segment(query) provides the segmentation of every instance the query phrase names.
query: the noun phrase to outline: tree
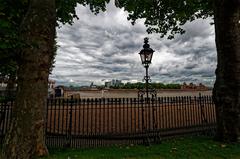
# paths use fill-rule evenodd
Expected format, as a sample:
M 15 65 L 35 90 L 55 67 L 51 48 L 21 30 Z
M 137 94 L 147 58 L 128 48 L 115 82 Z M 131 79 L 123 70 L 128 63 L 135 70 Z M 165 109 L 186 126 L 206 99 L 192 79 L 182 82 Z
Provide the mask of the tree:
M 216 76 L 216 80 L 213 93 L 214 97 L 214 101 L 216 106 L 217 122 L 217 136 L 216 136 L 218 140 L 229 141 L 233 142 L 240 141 L 240 17 L 240 0 L 224 0 L 220 1 L 214 0 L 214 18 L 215 26 L 216 42 L 218 59 L 217 64 Z
M 51 60 L 51 56 L 54 51 L 55 27 L 56 19 L 55 0 L 43 0 L 41 1 L 33 0 L 29 2 L 29 7 L 20 26 L 20 36 L 22 41 L 24 41 L 24 47 L 21 48 L 20 60 L 18 74 L 18 86 L 16 104 L 13 110 L 13 119 L 12 119 L 9 132 L 6 136 L 3 150 L 3 158 L 13 159 L 14 158 L 21 158 L 25 159 L 32 158 L 33 154 L 37 154 L 40 156 L 48 153 L 45 144 L 44 136 L 45 130 L 44 132 L 45 119 L 44 121 L 47 92 L 47 84 L 49 71 Z
M 4 19 L 4 25 L 0 25 L 0 30 L 5 29 L 10 32 L 1 32 L 3 35 L 0 41 L 2 42 L 0 46 L 1 51 L 8 54 L 11 49 L 17 49 L 17 54 L 14 55 L 19 58 L 17 74 L 17 83 L 18 85 L 16 103 L 13 109 L 13 111 L 10 129 L 6 135 L 1 155 L 1 158 L 6 159 L 29 159 L 35 156 L 42 156 L 48 153 L 45 144 L 45 118 L 48 78 L 54 55 L 55 49 L 54 45 L 56 20 L 61 23 L 67 23 L 71 24 L 74 17 L 76 17 L 75 10 L 77 1 L 73 0 L 69 1 L 61 0 L 40 0 L 23 0 L 17 1 L 7 0 L 5 1 L 1 0 L 0 14 Z M 79 2 L 84 5 L 89 4 L 92 11 L 96 13 L 105 9 L 105 1 L 92 1 L 80 0 Z M 20 45 L 15 48 L 15 42 Z M 12 24 L 16 25 L 14 28 Z
M 7 96 L 11 96 L 16 83 L 18 65 L 19 59 L 20 47 L 24 44 L 20 39 L 19 35 L 20 29 L 19 25 L 20 26 L 25 14 L 26 14 L 28 4 L 27 1 L 21 0 L 23 1 L 15 0 L 0 0 L 2 7 L 0 7 L 0 41 L 0 75 L 1 79 L 5 78 L 5 83 L 7 80 L 7 89 L 6 87 Z M 51 57 L 52 61 L 50 72 L 52 71 L 54 62 L 54 58 L 56 54 L 57 46 L 56 41 L 55 44 L 55 51 L 53 55 L 53 57 Z

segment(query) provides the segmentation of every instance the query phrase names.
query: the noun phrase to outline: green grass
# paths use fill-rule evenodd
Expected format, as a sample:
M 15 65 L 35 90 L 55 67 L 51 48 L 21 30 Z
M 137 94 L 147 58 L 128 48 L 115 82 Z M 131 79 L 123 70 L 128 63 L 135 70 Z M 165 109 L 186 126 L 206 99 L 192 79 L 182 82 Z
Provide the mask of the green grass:
M 180 138 L 163 141 L 161 144 L 149 146 L 133 146 L 135 145 L 127 146 L 116 146 L 105 148 L 71 149 L 49 149 L 50 155 L 43 159 L 240 159 L 240 144 L 223 144 L 213 141 L 209 138 L 205 137 L 187 137 L 183 138 Z

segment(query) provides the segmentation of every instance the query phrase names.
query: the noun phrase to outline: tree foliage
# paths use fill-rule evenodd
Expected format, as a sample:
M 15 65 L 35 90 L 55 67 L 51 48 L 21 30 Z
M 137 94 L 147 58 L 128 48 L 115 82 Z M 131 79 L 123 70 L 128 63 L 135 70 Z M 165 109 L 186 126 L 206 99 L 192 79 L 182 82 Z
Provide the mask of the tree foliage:
M 145 83 L 139 82 L 135 83 L 130 83 L 122 84 L 118 85 L 110 86 L 110 88 L 117 89 L 141 89 L 145 88 Z M 157 83 L 150 83 L 149 86 L 150 88 L 159 89 L 180 89 L 181 87 L 181 85 L 180 84 L 176 84 L 172 83 L 171 84 Z
M 208 17 L 213 15 L 213 9 L 211 0 L 116 0 L 116 5 L 122 8 L 129 12 L 128 20 L 132 20 L 131 21 L 133 25 L 137 19 L 144 18 L 148 33 L 160 33 L 161 38 L 162 37 L 166 36 L 170 39 L 174 38 L 174 34 L 182 34 L 186 31 L 181 27 L 187 22 L 192 21 L 199 18 L 203 18 L 204 19 Z

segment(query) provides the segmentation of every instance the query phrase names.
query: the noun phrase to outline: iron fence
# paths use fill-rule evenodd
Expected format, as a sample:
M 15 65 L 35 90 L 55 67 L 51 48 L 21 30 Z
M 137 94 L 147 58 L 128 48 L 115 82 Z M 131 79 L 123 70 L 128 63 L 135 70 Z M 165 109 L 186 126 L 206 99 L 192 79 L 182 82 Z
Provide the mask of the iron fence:
M 81 99 L 69 98 L 49 99 L 47 100 L 46 129 L 46 142 L 49 147 L 87 147 L 114 144 L 128 144 L 132 143 L 135 144 L 142 143 L 159 142 L 161 138 L 168 136 L 172 136 L 180 134 L 193 133 L 214 133 L 216 123 L 215 108 L 211 96 L 200 96 L 198 97 L 161 97 L 148 99 L 144 98 L 111 98 Z M 0 134 L 1 142 L 9 126 L 12 109 L 14 102 L 10 101 L 1 103 L 0 108 Z

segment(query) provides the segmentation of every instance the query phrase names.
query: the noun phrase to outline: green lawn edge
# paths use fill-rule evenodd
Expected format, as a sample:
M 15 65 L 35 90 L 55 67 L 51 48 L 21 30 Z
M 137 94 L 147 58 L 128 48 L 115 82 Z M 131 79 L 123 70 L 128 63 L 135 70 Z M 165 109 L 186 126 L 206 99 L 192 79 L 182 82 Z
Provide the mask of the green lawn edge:
M 219 142 L 213 141 L 213 139 L 209 137 L 197 136 L 199 137 L 181 137 L 165 140 L 160 144 L 155 144 L 150 146 L 138 145 L 121 145 L 108 147 L 96 148 L 62 149 L 49 149 L 50 155 L 41 159 L 240 159 L 240 143 L 236 144 L 223 144 Z

